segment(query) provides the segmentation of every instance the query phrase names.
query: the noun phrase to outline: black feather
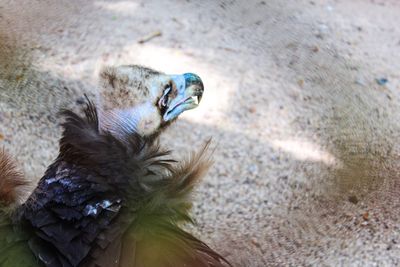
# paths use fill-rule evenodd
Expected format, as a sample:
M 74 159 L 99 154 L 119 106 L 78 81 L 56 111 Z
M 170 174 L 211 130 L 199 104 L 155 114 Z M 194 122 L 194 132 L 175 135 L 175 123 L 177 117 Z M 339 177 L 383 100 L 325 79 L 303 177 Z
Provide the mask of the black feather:
M 123 142 L 108 133 L 100 132 L 96 107 L 88 100 L 84 118 L 65 109 L 61 114 L 65 117 L 63 135 L 60 141 L 60 152 L 55 162 L 50 166 L 27 202 L 19 208 L 15 221 L 23 225 L 28 234 L 29 248 L 37 258 L 37 262 L 45 266 L 151 267 L 177 267 L 190 266 L 197 267 L 230 266 L 224 258 L 198 239 L 180 228 L 181 223 L 192 222 L 189 212 L 191 206 L 190 195 L 194 186 L 205 172 L 210 164 L 208 153 L 209 141 L 198 154 L 194 155 L 186 162 L 178 163 L 169 156 L 171 152 L 161 149 L 156 139 L 146 140 L 134 133 Z

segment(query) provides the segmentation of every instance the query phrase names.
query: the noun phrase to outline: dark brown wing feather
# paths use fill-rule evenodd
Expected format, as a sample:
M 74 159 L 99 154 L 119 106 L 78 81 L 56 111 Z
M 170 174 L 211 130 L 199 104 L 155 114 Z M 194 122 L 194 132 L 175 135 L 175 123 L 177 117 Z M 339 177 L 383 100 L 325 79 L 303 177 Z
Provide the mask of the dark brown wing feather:
M 28 201 L 20 210 L 22 220 L 34 233 L 29 242 L 30 247 L 36 256 L 47 266 L 154 267 L 180 266 L 207 267 L 229 265 L 225 259 L 202 242 L 179 227 L 181 223 L 192 222 L 189 212 L 191 205 L 190 196 L 193 188 L 211 163 L 207 153 L 208 143 L 200 153 L 192 156 L 186 163 L 178 164 L 169 157 L 169 152 L 161 150 L 157 142 L 142 139 L 139 135 L 134 134 L 128 138 L 128 143 L 122 142 L 107 133 L 100 133 L 96 109 L 89 101 L 84 119 L 69 110 L 62 113 L 65 117 L 63 137 L 60 142 L 60 152 L 56 161 L 51 165 Z

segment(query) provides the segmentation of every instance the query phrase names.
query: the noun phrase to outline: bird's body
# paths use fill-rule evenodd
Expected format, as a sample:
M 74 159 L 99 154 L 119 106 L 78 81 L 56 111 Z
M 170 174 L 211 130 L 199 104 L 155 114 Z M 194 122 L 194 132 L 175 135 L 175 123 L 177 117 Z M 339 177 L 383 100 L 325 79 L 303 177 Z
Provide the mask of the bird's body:
M 208 168 L 209 162 L 206 151 L 207 146 L 189 160 L 179 164 L 171 159 L 168 152 L 161 149 L 156 140 L 161 128 L 168 124 L 167 116 L 168 104 L 163 111 L 157 110 L 159 117 L 158 127 L 142 130 L 139 118 L 158 117 L 154 114 L 146 114 L 149 109 L 135 111 L 133 121 L 130 126 L 123 130 L 116 129 L 123 121 L 119 118 L 112 118 L 105 127 L 98 115 L 107 116 L 107 112 L 118 114 L 142 105 L 150 105 L 145 101 L 137 102 L 132 106 L 110 110 L 103 104 L 100 115 L 95 105 L 89 101 L 83 117 L 69 111 L 62 112 L 65 118 L 63 135 L 61 139 L 59 156 L 49 168 L 27 201 L 11 213 L 4 210 L 0 214 L 0 267 L 23 266 L 43 266 L 154 267 L 176 267 L 191 266 L 196 267 L 229 266 L 228 262 L 204 243 L 180 228 L 180 224 L 192 221 L 189 213 L 190 205 L 190 194 L 195 184 Z M 155 106 L 164 99 L 165 92 L 155 98 Z M 151 99 L 148 94 L 142 100 Z

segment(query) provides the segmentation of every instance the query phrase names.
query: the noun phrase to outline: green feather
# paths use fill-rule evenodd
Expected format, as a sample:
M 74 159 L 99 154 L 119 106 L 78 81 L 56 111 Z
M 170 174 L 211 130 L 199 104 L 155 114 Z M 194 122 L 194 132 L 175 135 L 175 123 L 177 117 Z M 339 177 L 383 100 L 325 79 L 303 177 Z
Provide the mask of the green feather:
M 0 213 L 0 267 L 38 267 L 42 266 L 35 257 L 29 247 L 27 240 L 27 233 L 25 233 L 21 227 L 17 227 L 13 225 L 9 213 L 2 210 Z

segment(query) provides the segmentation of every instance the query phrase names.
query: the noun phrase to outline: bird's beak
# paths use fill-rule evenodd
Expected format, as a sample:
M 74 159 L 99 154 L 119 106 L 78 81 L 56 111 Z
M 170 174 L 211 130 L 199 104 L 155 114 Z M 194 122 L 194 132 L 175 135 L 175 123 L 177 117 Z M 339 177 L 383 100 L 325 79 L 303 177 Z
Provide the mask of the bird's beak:
M 202 81 L 198 75 L 191 73 L 186 73 L 182 75 L 173 75 L 172 79 L 177 89 L 177 94 L 175 98 L 171 100 L 167 109 L 163 117 L 163 121 L 170 121 L 176 118 L 183 112 L 187 110 L 192 109 L 198 106 L 203 95 L 204 87 Z

